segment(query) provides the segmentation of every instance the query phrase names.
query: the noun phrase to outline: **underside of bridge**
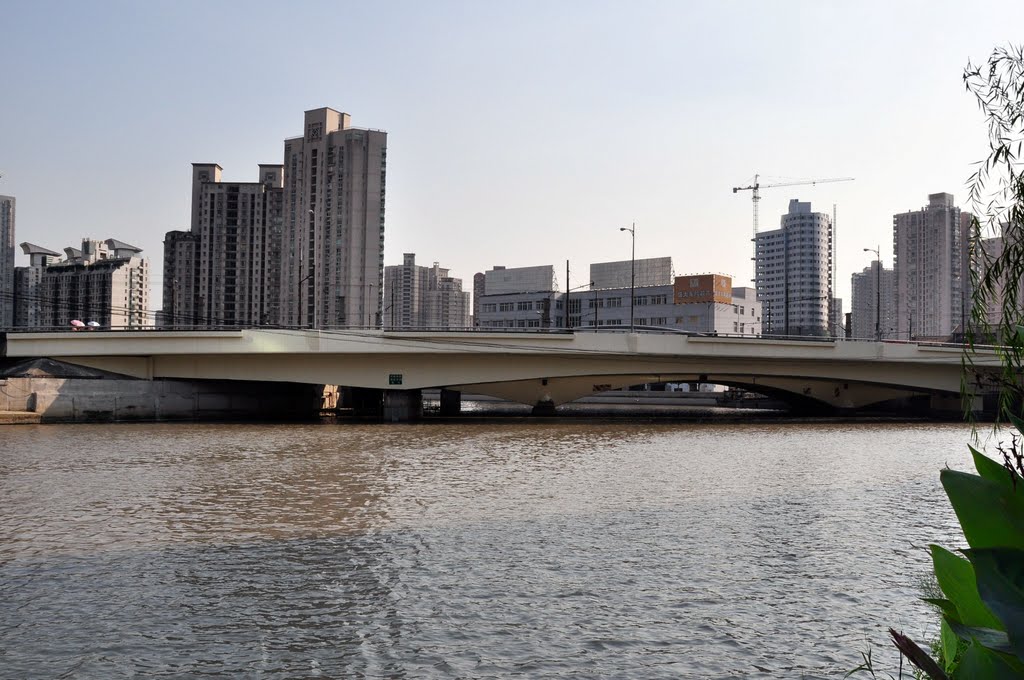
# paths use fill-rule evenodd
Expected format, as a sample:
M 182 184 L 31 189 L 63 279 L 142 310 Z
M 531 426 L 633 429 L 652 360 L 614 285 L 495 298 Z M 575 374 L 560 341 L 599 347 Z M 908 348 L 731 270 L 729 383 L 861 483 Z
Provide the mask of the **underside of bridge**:
M 493 383 L 456 385 L 448 388 L 469 393 L 481 394 L 525 404 L 555 407 L 593 394 L 640 384 L 677 383 L 701 383 L 722 385 L 772 397 L 787 404 L 793 412 L 805 414 L 853 414 L 890 409 L 927 411 L 935 415 L 961 415 L 962 411 L 960 396 L 955 392 L 934 390 L 930 391 L 857 382 L 813 378 L 696 373 L 677 373 L 673 374 L 637 374 L 560 377 Z

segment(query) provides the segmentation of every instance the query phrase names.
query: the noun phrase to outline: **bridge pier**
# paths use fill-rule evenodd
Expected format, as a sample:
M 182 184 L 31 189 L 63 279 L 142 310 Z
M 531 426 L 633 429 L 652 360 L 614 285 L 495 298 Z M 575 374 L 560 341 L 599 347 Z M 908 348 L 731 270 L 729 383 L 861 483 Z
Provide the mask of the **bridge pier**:
M 440 391 L 440 415 L 452 417 L 460 415 L 461 411 L 461 391 L 442 388 Z
M 382 420 L 388 423 L 407 422 L 418 420 L 422 417 L 422 392 L 418 390 L 383 390 Z
M 355 417 L 395 423 L 400 422 L 410 422 L 420 419 L 422 415 L 422 394 L 420 390 L 388 390 L 368 388 L 352 388 L 350 393 L 351 405 Z
M 540 400 L 534 405 L 531 414 L 535 416 L 552 416 L 556 415 L 556 408 L 554 402 L 550 400 Z

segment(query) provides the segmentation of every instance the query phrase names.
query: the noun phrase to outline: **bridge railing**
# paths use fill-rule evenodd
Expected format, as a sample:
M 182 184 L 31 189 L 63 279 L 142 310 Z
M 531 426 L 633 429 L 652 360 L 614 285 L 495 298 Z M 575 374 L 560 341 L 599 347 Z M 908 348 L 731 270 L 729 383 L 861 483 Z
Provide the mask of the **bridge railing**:
M 515 334 L 570 335 L 578 333 L 622 334 L 631 333 L 711 338 L 732 338 L 746 340 L 801 342 L 815 343 L 836 342 L 875 343 L 875 338 L 854 338 L 826 336 L 768 334 L 742 334 L 738 333 L 693 331 L 674 327 L 654 326 L 635 326 L 631 329 L 626 325 L 592 327 L 586 326 L 567 329 L 559 327 L 433 327 L 429 326 L 413 327 L 349 326 L 323 326 L 313 329 L 306 325 L 267 324 L 263 325 L 169 325 L 158 326 L 83 326 L 79 327 L 55 326 L 8 327 L 0 332 L 9 334 L 34 333 L 103 332 L 107 333 L 170 332 L 193 333 L 224 331 L 239 331 L 248 329 L 269 331 L 276 330 L 296 331 L 300 330 L 342 334 L 357 332 L 418 333 Z M 909 340 L 881 339 L 885 344 L 911 344 L 924 347 L 940 347 L 961 348 L 965 346 L 963 342 L 917 339 Z M 974 345 L 980 348 L 994 348 L 994 345 Z

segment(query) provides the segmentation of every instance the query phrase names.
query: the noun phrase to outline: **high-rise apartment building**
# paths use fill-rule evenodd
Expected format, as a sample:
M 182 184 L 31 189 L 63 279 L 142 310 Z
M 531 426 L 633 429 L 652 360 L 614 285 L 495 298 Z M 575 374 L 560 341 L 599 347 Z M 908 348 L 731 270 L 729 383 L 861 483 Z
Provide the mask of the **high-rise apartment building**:
M 289 325 L 332 326 L 356 326 L 381 317 L 383 297 L 386 157 L 387 135 L 383 131 L 351 127 L 350 115 L 326 107 L 305 112 L 303 136 L 284 140 L 284 205 L 281 292 L 282 322 Z
M 29 243 L 25 242 L 19 245 L 25 254 L 29 256 L 29 267 L 16 267 L 14 281 L 15 300 L 14 315 L 14 326 L 22 328 L 32 328 L 45 330 L 43 310 L 44 302 L 42 281 L 46 267 L 60 261 L 60 253 Z
M 25 294 L 19 296 L 16 317 L 27 325 L 45 328 L 67 328 L 72 320 L 83 322 L 93 321 L 103 328 L 141 329 L 153 326 L 153 313 L 149 304 L 149 267 L 147 259 L 139 256 L 140 249 L 114 239 L 101 240 L 83 239 L 81 248 L 65 247 L 66 260 L 56 261 L 57 253 L 26 243 L 22 244 L 23 251 L 30 256 L 30 266 L 18 268 L 19 292 L 24 288 Z
M 449 276 L 449 269 L 441 268 L 436 262 L 430 267 L 415 265 L 415 254 L 407 253 L 403 257 L 403 264 L 385 267 L 384 327 L 391 329 L 414 328 L 442 328 L 457 329 L 469 327 L 469 292 L 462 292 L 462 280 Z M 367 325 L 377 325 L 371 319 Z
M 238 325 L 249 326 L 279 323 L 282 218 L 283 214 L 283 168 L 279 165 L 260 165 L 258 182 L 227 182 L 222 180 L 222 167 L 212 163 L 193 163 L 191 225 L 190 232 L 172 231 L 165 236 L 163 299 L 163 321 L 173 327 Z
M 861 272 L 852 274 L 851 281 L 852 293 L 851 328 L 849 337 L 856 339 L 899 339 L 896 321 L 895 298 L 895 278 L 893 269 L 885 269 L 881 262 L 876 260 Z M 905 334 L 902 339 L 909 339 Z M 876 322 L 878 327 L 876 335 Z
M 832 262 L 832 218 L 826 213 L 812 212 L 810 203 L 792 199 L 789 204 L 789 212 L 781 217 L 780 229 L 759 232 L 755 237 L 755 283 L 758 299 L 764 305 L 765 333 L 775 335 L 830 335 L 830 314 Z
M 914 337 L 945 338 L 962 331 L 969 316 L 969 310 L 963 298 L 963 237 L 964 223 L 960 209 L 954 205 L 953 195 L 946 193 L 929 194 L 929 204 L 920 210 L 894 215 L 894 261 L 897 337 L 908 337 L 912 330 Z
M 14 265 L 15 221 L 15 212 L 16 202 L 14 197 L 6 196 L 0 196 L 0 329 L 9 328 L 14 324 L 14 309 L 15 305 L 14 286 L 15 269 Z
M 974 320 L 982 326 L 976 330 L 993 331 L 1004 322 L 1014 326 L 1020 325 L 1024 317 L 1024 310 L 1020 309 L 1024 301 L 1024 280 L 1017 280 L 1011 284 L 1011 278 L 1005 273 L 994 280 L 994 289 L 988 292 L 983 299 L 975 300 L 965 293 L 965 305 L 970 310 L 977 304 L 984 304 L 974 313 L 978 316 Z M 1003 256 L 1009 239 L 1021 238 L 1018 229 L 1009 229 L 1007 223 L 1000 226 L 1000 235 L 988 238 L 981 238 L 974 250 L 974 259 L 972 263 L 976 276 L 980 278 L 986 276 L 992 262 Z M 1007 319 L 1004 315 L 1007 298 L 1010 294 L 1016 298 L 1011 307 L 1013 316 Z M 969 288 L 966 280 L 965 287 Z
M 472 294 L 473 298 L 472 305 L 473 305 L 472 320 L 473 326 L 479 326 L 481 310 L 481 299 L 486 293 L 486 275 L 482 272 L 476 272 L 473 278 L 473 290 Z
M 846 316 L 844 312 L 844 302 L 842 298 L 833 297 L 831 302 L 830 313 L 830 319 L 829 334 L 833 337 L 844 337 L 845 333 L 845 320 Z
M 186 328 L 208 326 L 207 318 L 200 310 L 199 290 L 200 254 L 200 238 L 198 233 L 191 231 L 170 231 L 165 234 L 163 256 L 163 277 L 162 296 L 163 302 L 161 318 L 163 327 Z
M 283 170 L 281 165 L 260 165 L 258 182 L 225 182 L 221 180 L 221 167 L 214 164 L 193 164 L 193 196 L 199 195 L 199 206 L 193 206 L 193 233 L 199 234 L 198 315 L 212 325 L 261 325 L 278 323 L 283 197 Z

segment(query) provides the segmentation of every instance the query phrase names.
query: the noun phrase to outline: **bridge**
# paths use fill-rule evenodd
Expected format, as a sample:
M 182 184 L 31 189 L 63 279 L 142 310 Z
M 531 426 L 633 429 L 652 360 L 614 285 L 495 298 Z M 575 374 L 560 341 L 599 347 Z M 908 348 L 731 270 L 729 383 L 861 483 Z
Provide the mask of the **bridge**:
M 7 333 L 5 357 L 44 357 L 144 379 L 238 380 L 339 385 L 382 400 L 402 419 L 418 407 L 421 389 L 432 388 L 489 395 L 530 405 L 540 412 L 594 393 L 636 384 L 666 382 L 705 382 L 737 387 L 782 399 L 799 408 L 852 414 L 886 402 L 916 403 L 934 411 L 959 412 L 962 350 L 959 346 L 818 339 L 782 339 L 633 332 L 541 332 L 519 333 L 463 332 L 404 332 L 369 329 L 309 330 L 258 328 L 239 330 Z M 979 351 L 975 362 L 980 371 L 996 370 L 1000 364 L 994 350 Z

